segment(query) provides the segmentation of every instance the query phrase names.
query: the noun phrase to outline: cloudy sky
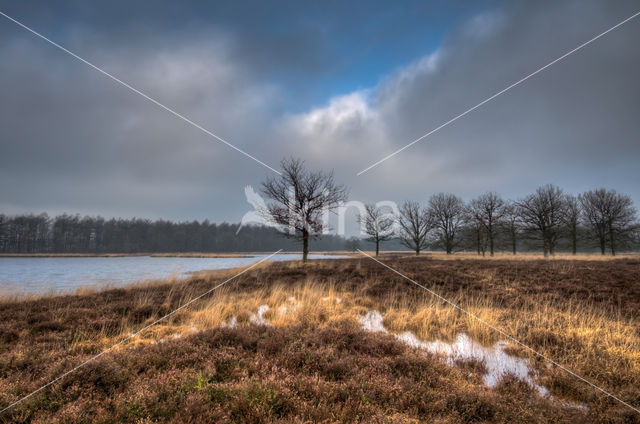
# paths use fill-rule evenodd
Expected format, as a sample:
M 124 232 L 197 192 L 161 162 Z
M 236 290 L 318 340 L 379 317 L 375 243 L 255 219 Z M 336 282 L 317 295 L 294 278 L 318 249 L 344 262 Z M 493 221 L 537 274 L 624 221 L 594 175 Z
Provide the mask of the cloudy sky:
M 302 157 L 312 169 L 335 170 L 336 179 L 350 187 L 351 198 L 364 201 L 426 199 L 435 192 L 450 191 L 468 199 L 490 189 L 515 199 L 548 182 L 575 193 L 601 186 L 628 193 L 640 204 L 640 16 L 359 177 L 357 172 L 637 12 L 638 1 L 522 1 L 318 2 L 315 6 L 300 2 L 174 2 L 51 0 L 36 2 L 0 0 L 0 10 L 275 168 L 284 156 Z M 0 15 L 0 212 L 69 212 L 110 216 L 238 221 L 248 209 L 243 187 L 256 186 L 273 172 L 205 134 Z

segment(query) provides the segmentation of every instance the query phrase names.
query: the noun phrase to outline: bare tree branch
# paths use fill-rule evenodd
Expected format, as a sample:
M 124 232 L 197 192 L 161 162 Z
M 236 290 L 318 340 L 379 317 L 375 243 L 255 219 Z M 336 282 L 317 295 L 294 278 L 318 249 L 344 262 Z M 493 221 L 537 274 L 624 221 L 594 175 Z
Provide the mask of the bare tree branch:
M 280 161 L 283 171 L 279 177 L 269 177 L 262 185 L 262 193 L 271 201 L 261 213 L 268 221 L 276 224 L 281 231 L 302 241 L 303 245 L 303 261 L 307 262 L 309 238 L 319 238 L 325 228 L 321 218 L 323 213 L 334 210 L 347 199 L 347 190 L 343 185 L 339 185 L 334 182 L 333 173 L 311 172 L 306 169 L 302 160 L 291 158 Z
M 394 236 L 393 231 L 396 217 L 386 212 L 382 209 L 372 204 L 367 204 L 365 207 L 365 215 L 357 217 L 359 222 L 362 225 L 364 232 L 370 237 L 366 239 L 375 243 L 376 257 L 379 255 L 379 251 L 380 243 L 390 239 Z
M 460 233 L 466 221 L 467 211 L 464 203 L 462 199 L 450 193 L 440 193 L 430 197 L 428 212 L 431 220 L 436 231 L 436 242 L 443 246 L 447 254 L 451 254 L 461 240 Z
M 421 207 L 419 203 L 410 201 L 405 201 L 399 209 L 400 214 L 398 218 L 399 230 L 399 237 L 403 245 L 413 250 L 419 255 L 420 251 L 428 246 L 428 241 L 427 236 L 432 227 L 432 222 L 426 208 Z

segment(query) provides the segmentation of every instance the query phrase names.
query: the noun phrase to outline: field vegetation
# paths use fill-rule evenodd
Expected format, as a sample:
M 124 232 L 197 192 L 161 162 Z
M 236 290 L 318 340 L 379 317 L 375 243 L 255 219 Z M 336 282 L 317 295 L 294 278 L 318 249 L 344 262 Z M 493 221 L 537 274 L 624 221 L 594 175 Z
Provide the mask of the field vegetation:
M 640 422 L 640 414 L 600 392 L 524 348 L 511 343 L 505 350 L 509 355 L 528 360 L 536 383 L 547 388 L 553 397 L 543 397 L 521 379 L 505 376 L 494 388 L 484 385 L 485 364 L 478 361 L 457 361 L 453 366 L 441 357 L 411 348 L 390 334 L 363 331 L 360 319 L 373 309 L 383 314 L 385 327 L 394 335 L 409 330 L 422 341 L 453 342 L 461 332 L 484 346 L 491 346 L 504 337 L 367 258 L 277 263 L 261 265 L 1 414 L 0 422 L 330 422 L 600 422 L 619 423 Z M 607 260 L 592 257 L 546 260 L 534 256 L 519 258 L 495 256 L 490 260 L 454 255 L 408 257 L 397 254 L 379 257 L 386 263 L 635 407 L 640 406 L 640 280 L 640 259 L 633 255 Z M 189 280 L 157 282 L 104 291 L 27 299 L 5 298 L 0 305 L 0 404 L 3 408 L 239 271 L 227 270 L 198 275 Z

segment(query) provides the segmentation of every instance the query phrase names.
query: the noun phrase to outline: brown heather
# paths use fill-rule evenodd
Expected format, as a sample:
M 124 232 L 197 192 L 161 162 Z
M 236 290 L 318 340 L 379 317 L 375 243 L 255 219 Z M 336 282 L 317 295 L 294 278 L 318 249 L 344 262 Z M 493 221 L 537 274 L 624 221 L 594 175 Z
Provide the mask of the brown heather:
M 357 317 L 375 308 L 385 315 L 385 326 L 394 332 L 410 330 L 423 340 L 453 340 L 461 331 L 487 346 L 502 338 L 494 331 L 454 309 L 367 258 L 299 263 L 273 263 L 258 267 L 123 345 L 0 415 L 0 422 L 249 422 L 369 422 L 390 423 L 527 422 L 640 423 L 640 415 L 522 348 L 510 347 L 508 353 L 528 359 L 538 374 L 537 381 L 549 388 L 556 398 L 585 403 L 587 412 L 539 397 L 530 387 L 514 378 L 505 378 L 495 389 L 482 384 L 483 364 L 470 362 L 451 367 L 436 357 L 410 349 L 389 335 L 361 331 Z M 514 258 L 475 259 L 442 257 L 381 257 L 383 261 L 633 405 L 640 406 L 640 260 L 632 256 L 614 260 Z M 199 275 L 190 280 L 139 285 L 120 289 L 27 299 L 5 299 L 0 305 L 0 408 L 9 404 L 237 272 L 230 270 Z M 249 325 L 249 317 L 263 303 L 271 307 L 265 316 L 273 327 Z M 239 322 L 236 328 L 220 327 L 235 316 Z

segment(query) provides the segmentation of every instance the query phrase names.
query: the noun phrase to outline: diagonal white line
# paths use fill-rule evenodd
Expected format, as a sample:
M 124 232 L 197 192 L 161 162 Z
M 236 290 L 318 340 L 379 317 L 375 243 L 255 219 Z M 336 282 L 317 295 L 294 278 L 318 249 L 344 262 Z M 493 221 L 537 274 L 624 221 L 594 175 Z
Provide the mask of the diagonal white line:
M 118 78 L 79 56 L 20 22 L 0 11 L 0 15 L 11 21 L 54 46 L 94 69 L 139 95 L 163 109 L 193 126 L 208 135 L 223 143 L 240 153 L 253 160 L 281 176 L 280 172 L 253 156 L 210 131 L 181 114 L 170 108 Z
M 478 108 L 525 81 L 581 49 L 592 43 L 603 36 L 631 20 L 640 15 L 640 11 L 627 18 L 610 28 L 566 53 L 512 84 L 453 118 L 395 151 L 357 173 L 357 177 L 392 157 L 410 147 L 429 136 L 459 119 Z
M 48 387 L 84 366 L 121 345 L 129 340 L 134 338 L 141 333 L 151 327 L 171 316 L 177 312 L 185 308 L 194 302 L 207 295 L 234 279 L 243 274 L 282 251 L 280 248 L 279 250 L 253 264 L 226 280 L 187 302 L 169 313 L 142 328 L 136 332 L 124 338 L 105 350 L 83 362 L 37 389 L 0 410 L 1 414 L 37 393 Z
M 445 298 L 437 293 L 386 264 L 371 256 L 359 249 L 357 249 L 360 253 L 369 258 L 410 282 L 423 289 L 439 299 L 488 327 L 517 344 L 525 348 L 566 372 L 591 386 L 601 392 L 636 412 L 640 414 L 640 410 L 591 382 L 548 357 L 525 344 L 521 342 L 514 337 L 484 320 L 476 315 L 463 308 L 457 304 Z

